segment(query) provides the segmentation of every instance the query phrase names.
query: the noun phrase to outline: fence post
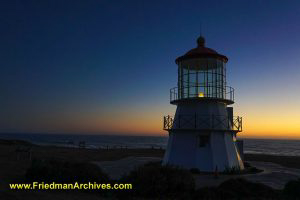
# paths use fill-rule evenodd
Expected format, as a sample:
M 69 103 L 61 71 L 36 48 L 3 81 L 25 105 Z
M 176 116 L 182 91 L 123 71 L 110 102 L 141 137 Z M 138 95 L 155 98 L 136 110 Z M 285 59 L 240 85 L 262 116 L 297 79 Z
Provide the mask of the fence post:
M 242 132 L 242 116 L 240 119 L 240 124 L 241 130 Z
M 214 129 L 214 113 L 212 116 L 212 127 L 210 128 Z
M 195 130 L 197 127 L 197 117 L 196 119 L 197 114 L 195 112 L 195 119 L 194 117 L 195 122 L 194 120 L 195 124 Z

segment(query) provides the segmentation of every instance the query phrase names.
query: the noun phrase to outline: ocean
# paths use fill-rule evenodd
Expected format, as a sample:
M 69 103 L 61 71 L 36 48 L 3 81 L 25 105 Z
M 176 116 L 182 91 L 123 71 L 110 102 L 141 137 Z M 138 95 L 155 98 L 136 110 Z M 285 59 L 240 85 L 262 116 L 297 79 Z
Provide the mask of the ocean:
M 0 133 L 0 139 L 15 139 L 28 141 L 35 144 L 42 145 L 49 145 L 71 147 L 78 147 L 79 142 L 84 141 L 87 148 L 119 148 L 123 147 L 130 148 L 160 148 L 165 149 L 168 141 L 168 137 L 152 136 L 130 136 L 108 135 L 98 135 L 76 134 L 44 134 L 32 133 L 28 134 L 20 133 Z M 300 140 L 290 140 L 268 139 L 244 139 L 244 153 L 262 154 L 279 155 L 296 156 L 300 156 Z

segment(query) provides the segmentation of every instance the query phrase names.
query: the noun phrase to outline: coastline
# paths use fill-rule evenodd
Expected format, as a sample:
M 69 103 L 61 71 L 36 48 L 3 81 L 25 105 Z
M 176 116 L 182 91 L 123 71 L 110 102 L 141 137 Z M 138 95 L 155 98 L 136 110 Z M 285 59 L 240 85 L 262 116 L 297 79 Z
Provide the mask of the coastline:
M 89 148 L 71 147 L 51 145 L 39 145 L 31 143 L 27 141 L 20 140 L 16 140 L 0 139 L 0 146 L 1 152 L 0 156 L 7 159 L 11 160 L 17 148 L 22 147 L 29 147 L 31 150 L 32 158 L 54 158 L 66 160 L 83 162 L 98 161 L 112 161 L 134 156 L 139 157 L 159 157 L 163 158 L 164 152 L 166 150 L 159 148 L 125 148 L 121 147 L 109 148 Z M 245 161 L 251 161 L 270 162 L 281 165 L 285 167 L 300 169 L 300 156 L 273 155 L 267 154 L 262 154 L 244 153 Z
M 20 140 L 4 140 L 0 139 L 0 196 L 9 197 L 6 195 L 20 195 L 27 194 L 31 197 L 27 198 L 32 200 L 31 195 L 53 195 L 53 198 L 57 198 L 60 194 L 52 193 L 44 193 L 41 191 L 34 191 L 30 193 L 27 191 L 18 191 L 15 193 L 9 190 L 9 183 L 15 183 L 22 182 L 24 179 L 25 173 L 30 166 L 33 159 L 51 159 L 65 161 L 91 163 L 95 162 L 106 163 L 110 161 L 118 161 L 122 159 L 134 158 L 139 157 L 138 159 L 149 158 L 163 158 L 164 153 L 163 149 L 148 148 L 148 149 L 124 149 L 119 148 L 111 149 L 96 149 L 78 148 L 55 146 L 44 146 L 32 144 L 28 142 Z M 254 162 L 265 162 L 278 164 L 284 167 L 300 169 L 300 156 L 283 156 L 260 154 L 245 154 L 245 161 Z M 17 151 L 20 147 L 30 149 L 31 155 L 31 161 L 28 157 L 25 152 L 19 152 Z M 203 177 L 198 175 L 196 178 L 196 183 L 201 186 L 203 183 Z M 215 184 L 215 180 L 212 176 L 208 176 L 208 179 L 204 179 L 206 185 L 209 180 Z M 88 196 L 81 196 L 81 199 L 92 199 L 95 197 L 87 195 Z M 70 194 L 73 200 L 76 195 Z M 256 175 L 252 181 L 257 181 Z M 225 179 L 230 176 L 224 175 Z M 223 179 L 221 177 L 219 181 L 220 183 Z

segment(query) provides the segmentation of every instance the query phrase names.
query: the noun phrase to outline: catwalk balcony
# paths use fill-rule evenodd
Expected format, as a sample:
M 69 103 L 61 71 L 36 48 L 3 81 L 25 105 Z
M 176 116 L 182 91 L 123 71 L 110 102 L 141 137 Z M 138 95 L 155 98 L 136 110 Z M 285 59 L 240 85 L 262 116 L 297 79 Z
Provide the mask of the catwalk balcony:
M 188 87 L 181 87 L 179 90 L 177 86 L 171 89 L 170 90 L 170 103 L 175 105 L 183 101 L 202 101 L 209 100 L 220 101 L 225 103 L 229 105 L 234 103 L 234 89 L 231 87 L 227 86 L 223 87 L 211 86 L 190 86 Z
M 168 115 L 169 116 L 164 116 L 164 130 L 170 131 L 183 130 L 197 130 L 218 131 L 228 131 L 241 132 L 242 130 L 242 117 L 236 116 L 231 119 L 227 116 L 217 115 L 198 115 L 194 114 L 196 115 L 178 115 L 174 118 Z

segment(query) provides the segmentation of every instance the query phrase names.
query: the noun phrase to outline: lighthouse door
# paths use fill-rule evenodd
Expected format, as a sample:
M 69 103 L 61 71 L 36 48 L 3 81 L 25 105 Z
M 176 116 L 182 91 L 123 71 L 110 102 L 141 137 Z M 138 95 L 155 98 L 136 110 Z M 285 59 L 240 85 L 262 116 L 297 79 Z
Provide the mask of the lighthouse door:
M 210 136 L 208 135 L 200 135 L 198 138 L 198 147 L 202 148 L 203 147 L 208 147 L 210 143 Z

